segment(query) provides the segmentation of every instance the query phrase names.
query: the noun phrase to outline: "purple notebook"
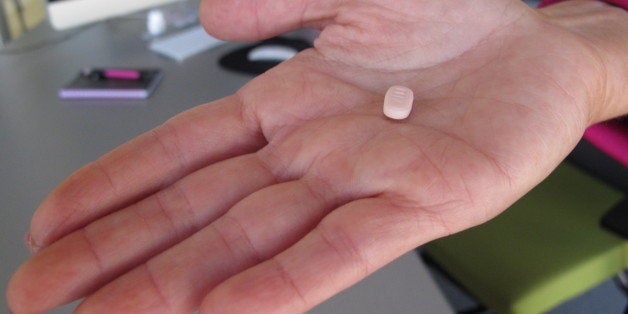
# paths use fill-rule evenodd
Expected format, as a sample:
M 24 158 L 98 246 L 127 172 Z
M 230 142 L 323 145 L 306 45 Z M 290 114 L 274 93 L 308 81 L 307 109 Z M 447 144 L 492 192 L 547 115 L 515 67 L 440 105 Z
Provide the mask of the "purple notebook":
M 65 99 L 147 99 L 155 89 L 163 76 L 161 70 L 157 69 L 138 69 L 132 70 L 122 69 L 90 69 L 81 71 L 75 79 L 59 91 L 59 97 Z M 131 73 L 132 71 L 138 75 L 109 75 L 112 73 Z

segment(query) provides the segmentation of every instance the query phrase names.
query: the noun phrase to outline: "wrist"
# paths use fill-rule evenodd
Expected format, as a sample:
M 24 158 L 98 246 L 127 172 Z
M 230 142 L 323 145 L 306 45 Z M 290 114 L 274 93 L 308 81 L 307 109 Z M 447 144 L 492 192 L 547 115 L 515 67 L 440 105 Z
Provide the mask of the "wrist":
M 587 79 L 593 80 L 589 86 L 591 86 L 591 96 L 587 103 L 589 107 L 589 124 L 611 119 L 628 113 L 628 89 L 624 88 L 628 85 L 628 37 L 628 13 L 622 9 L 599 1 L 592 1 L 572 0 L 543 8 L 539 11 L 548 22 L 565 30 L 579 38 L 583 45 L 584 50 L 597 60 L 597 65 L 593 68 L 594 75 Z

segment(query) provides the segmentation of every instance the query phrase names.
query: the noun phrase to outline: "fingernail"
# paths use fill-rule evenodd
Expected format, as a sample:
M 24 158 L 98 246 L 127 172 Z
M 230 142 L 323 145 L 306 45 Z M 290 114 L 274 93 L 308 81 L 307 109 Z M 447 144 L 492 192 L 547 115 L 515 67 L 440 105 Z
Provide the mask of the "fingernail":
M 40 248 L 34 241 L 31 236 L 31 234 L 32 233 L 28 232 L 25 237 L 26 246 L 32 254 L 34 254 L 38 252 Z

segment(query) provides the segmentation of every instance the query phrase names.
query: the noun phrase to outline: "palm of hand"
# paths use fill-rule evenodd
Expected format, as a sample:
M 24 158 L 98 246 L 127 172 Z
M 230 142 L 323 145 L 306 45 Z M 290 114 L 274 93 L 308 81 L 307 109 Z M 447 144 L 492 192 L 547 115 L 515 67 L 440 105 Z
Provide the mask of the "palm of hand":
M 550 53 L 578 43 L 574 40 L 553 44 L 540 36 L 534 39 L 521 29 L 521 21 L 534 20 L 533 13 L 513 4 L 509 16 L 497 14 L 500 1 L 481 1 L 496 6 L 476 30 L 456 33 L 457 11 L 444 11 L 438 19 L 449 27 L 413 28 L 395 21 L 411 23 L 422 18 L 402 13 L 421 11 L 417 8 L 356 5 L 327 25 L 314 49 L 303 53 L 249 83 L 235 95 L 189 111 L 78 172 L 47 198 L 34 218 L 32 232 L 37 244 L 46 247 L 19 270 L 12 283 L 8 297 L 16 309 L 43 310 L 96 291 L 79 307 L 79 311 L 150 312 L 186 312 L 203 304 L 202 310 L 219 311 L 299 312 L 311 307 L 417 245 L 489 220 L 541 180 L 575 144 L 587 121 L 579 106 L 566 106 L 575 96 L 564 91 L 563 86 L 575 83 L 572 75 L 559 75 L 570 62 Z M 395 84 L 410 86 L 415 92 L 415 110 L 405 122 L 389 121 L 380 114 L 385 88 Z M 435 49 L 428 50 L 429 42 L 446 36 Z M 39 301 L 26 303 L 35 295 Z

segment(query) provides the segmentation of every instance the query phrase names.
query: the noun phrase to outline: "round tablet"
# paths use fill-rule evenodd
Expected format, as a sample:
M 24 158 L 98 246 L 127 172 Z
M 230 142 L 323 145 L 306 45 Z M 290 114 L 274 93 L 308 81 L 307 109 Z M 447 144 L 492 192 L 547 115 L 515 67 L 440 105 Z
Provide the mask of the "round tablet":
M 383 108 L 384 115 L 392 119 L 399 120 L 406 119 L 410 114 L 412 110 L 413 104 L 414 99 L 412 90 L 404 86 L 391 86 L 385 96 Z

